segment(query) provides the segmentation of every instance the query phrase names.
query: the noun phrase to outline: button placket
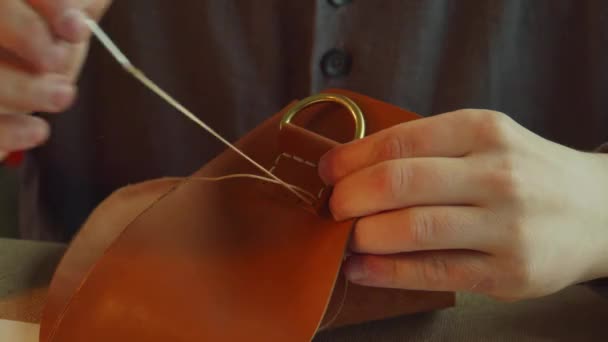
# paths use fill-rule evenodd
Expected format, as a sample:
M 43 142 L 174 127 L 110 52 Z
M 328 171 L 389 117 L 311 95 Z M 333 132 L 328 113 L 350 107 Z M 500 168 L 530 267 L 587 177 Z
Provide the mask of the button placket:
M 313 59 L 311 59 L 311 93 L 317 92 L 328 87 L 344 87 L 349 75 L 353 71 L 354 65 L 354 59 L 348 45 L 343 43 L 344 40 L 339 37 L 344 34 L 340 29 L 351 14 L 351 9 L 348 5 L 352 6 L 353 2 L 350 0 L 318 0 L 317 5 L 318 12 L 315 19 L 315 25 Z

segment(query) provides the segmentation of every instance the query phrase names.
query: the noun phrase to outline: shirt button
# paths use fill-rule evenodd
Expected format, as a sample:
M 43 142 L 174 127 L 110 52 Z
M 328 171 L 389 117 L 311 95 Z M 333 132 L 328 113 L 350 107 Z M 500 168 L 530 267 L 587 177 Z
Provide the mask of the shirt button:
M 338 8 L 349 4 L 353 1 L 351 0 L 328 0 L 329 4 L 333 6 L 334 7 Z
M 352 62 L 350 55 L 346 52 L 342 50 L 338 49 L 333 49 L 324 54 L 321 60 L 321 68 L 324 75 L 328 77 L 339 77 L 344 76 L 350 72 Z

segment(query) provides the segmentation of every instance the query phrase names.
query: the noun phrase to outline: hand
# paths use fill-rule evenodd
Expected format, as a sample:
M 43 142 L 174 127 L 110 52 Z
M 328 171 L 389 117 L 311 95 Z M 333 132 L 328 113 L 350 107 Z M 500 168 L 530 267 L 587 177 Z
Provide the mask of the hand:
M 76 92 L 74 82 L 84 60 L 88 47 L 89 31 L 82 19 L 85 14 L 93 18 L 99 18 L 110 4 L 110 0 L 0 0 L 0 161 L 11 151 L 33 148 L 46 140 L 49 134 L 49 127 L 45 121 L 24 114 L 35 112 L 57 113 L 67 109 L 74 100 Z
M 322 158 L 318 172 L 327 183 L 335 185 L 330 207 L 336 219 L 358 218 L 351 241 L 352 255 L 345 264 L 345 273 L 352 282 L 370 286 L 423 290 L 479 292 L 504 301 L 548 295 L 572 284 L 608 275 L 608 158 L 603 155 L 579 152 L 548 141 L 528 131 L 501 113 L 479 110 L 460 110 L 399 125 L 357 141 L 335 148 Z

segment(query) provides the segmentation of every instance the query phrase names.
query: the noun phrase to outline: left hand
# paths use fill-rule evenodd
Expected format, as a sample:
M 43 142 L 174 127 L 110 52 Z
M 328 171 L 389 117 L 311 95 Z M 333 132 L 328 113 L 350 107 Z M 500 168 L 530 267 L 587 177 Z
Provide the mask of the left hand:
M 27 115 L 34 112 L 57 113 L 64 111 L 71 106 L 77 96 L 76 80 L 85 60 L 91 35 L 83 19 L 87 16 L 98 20 L 110 5 L 111 0 L 0 0 L 0 163 L 9 152 L 31 149 L 42 144 L 49 137 L 50 127 L 46 121 Z
M 461 110 L 398 125 L 355 142 L 337 147 L 322 158 L 318 171 L 326 183 L 335 185 L 330 205 L 334 217 L 339 220 L 358 218 L 351 242 L 352 255 L 345 264 L 346 275 L 354 283 L 371 286 L 423 290 L 478 292 L 507 301 L 547 295 L 579 282 L 608 276 L 608 158 L 602 155 L 577 151 L 548 141 L 523 128 L 504 114 L 482 110 Z

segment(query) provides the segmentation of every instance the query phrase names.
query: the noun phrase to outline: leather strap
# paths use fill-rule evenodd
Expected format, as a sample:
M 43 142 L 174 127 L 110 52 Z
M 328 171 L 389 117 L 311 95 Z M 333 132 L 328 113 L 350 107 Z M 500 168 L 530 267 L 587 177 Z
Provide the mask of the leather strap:
M 317 196 L 314 209 L 309 207 L 279 185 L 248 179 L 234 179 L 217 182 L 200 181 L 194 178 L 239 173 L 257 173 L 256 169 L 230 150 L 224 152 L 185 181 L 157 180 L 125 188 L 112 195 L 96 209 L 70 246 L 53 279 L 42 322 L 41 341 L 187 341 L 310 341 L 323 323 L 333 321 L 332 327 L 447 307 L 454 304 L 454 294 L 374 289 L 350 285 L 344 294 L 344 281 L 339 272 L 354 221 L 335 222 L 328 214 L 327 203 L 331 190 L 325 187 L 317 175 L 316 165 L 321 155 L 339 143 L 351 139 L 353 128 L 347 112 L 335 104 L 321 104 L 303 110 L 292 123 L 279 130 L 279 122 L 286 109 L 256 128 L 237 143 L 239 148 L 287 182 L 303 188 Z M 368 131 L 372 133 L 419 116 L 373 99 L 344 90 L 332 89 L 326 91 L 346 95 L 355 101 L 365 113 Z

